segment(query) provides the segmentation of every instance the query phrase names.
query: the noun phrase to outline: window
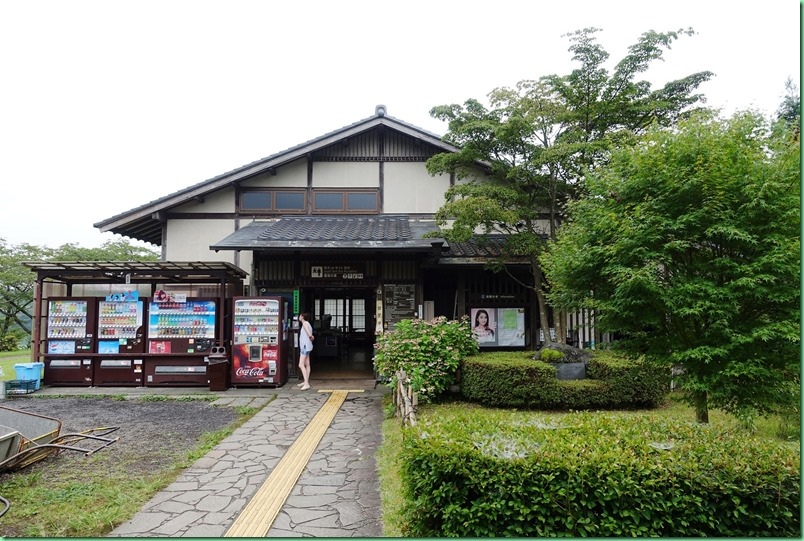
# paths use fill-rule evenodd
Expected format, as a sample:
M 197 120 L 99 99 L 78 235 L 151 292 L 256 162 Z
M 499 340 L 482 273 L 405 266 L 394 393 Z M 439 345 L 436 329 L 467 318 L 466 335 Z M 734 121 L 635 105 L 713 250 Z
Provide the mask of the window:
M 241 193 L 241 211 L 250 211 L 284 213 L 302 213 L 306 210 L 305 191 L 301 190 L 254 190 Z
M 275 201 L 274 208 L 281 211 L 290 210 L 305 210 L 305 194 L 301 192 L 275 192 Z
M 343 199 L 343 193 L 325 193 L 317 192 L 314 197 L 314 210 L 318 211 L 337 210 L 344 210 Z
M 268 210 L 272 209 L 272 192 L 247 192 L 242 194 L 241 204 L 241 208 L 245 210 Z
M 313 189 L 312 194 L 313 212 L 320 214 L 350 213 L 359 214 L 377 214 L 379 210 L 379 189 Z M 307 209 L 307 190 L 300 189 L 292 190 L 255 189 L 241 192 L 240 199 L 240 211 L 244 213 L 289 214 L 304 214 Z
M 376 214 L 379 210 L 379 190 L 314 190 L 313 195 L 313 211 L 319 213 L 338 213 L 342 212 L 370 214 Z
M 377 211 L 377 193 L 352 193 L 347 193 L 347 210 Z
M 366 299 L 362 298 L 324 298 L 322 307 L 316 300 L 314 319 L 320 320 L 327 318 L 331 318 L 331 328 L 344 332 L 366 332 L 366 322 L 367 306 Z M 323 308 L 323 312 L 319 311 Z

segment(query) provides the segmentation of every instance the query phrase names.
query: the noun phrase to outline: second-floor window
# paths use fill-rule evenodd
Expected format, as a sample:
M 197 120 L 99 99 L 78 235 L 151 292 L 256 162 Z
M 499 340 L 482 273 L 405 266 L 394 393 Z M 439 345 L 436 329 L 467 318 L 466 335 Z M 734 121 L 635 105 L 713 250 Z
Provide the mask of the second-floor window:
M 270 213 L 303 213 L 306 209 L 306 192 L 303 190 L 254 190 L 241 193 L 241 211 L 263 212 Z
M 324 190 L 313 190 L 313 213 L 336 213 L 340 212 L 374 214 L 379 212 L 379 195 L 378 190 L 337 190 L 328 189 Z
M 379 210 L 379 189 L 330 189 L 312 189 L 312 214 L 352 213 L 357 214 L 377 214 Z M 307 190 L 283 190 L 255 189 L 242 192 L 240 196 L 240 211 L 244 213 L 289 214 L 304 214 L 307 209 Z

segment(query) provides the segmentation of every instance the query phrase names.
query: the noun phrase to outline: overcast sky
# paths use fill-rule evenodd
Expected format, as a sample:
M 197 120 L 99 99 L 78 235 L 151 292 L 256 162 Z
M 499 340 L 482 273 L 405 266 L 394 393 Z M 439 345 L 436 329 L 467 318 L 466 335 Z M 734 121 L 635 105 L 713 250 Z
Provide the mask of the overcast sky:
M 92 224 L 373 115 L 377 104 L 386 104 L 389 115 L 442 136 L 447 126 L 428 115 L 433 106 L 485 98 L 492 89 L 549 74 L 566 74 L 573 69 L 566 33 L 589 26 L 602 28 L 597 37 L 615 64 L 646 30 L 667 31 L 692 27 L 698 34 L 680 38 L 646 77 L 655 87 L 697 71 L 712 70 L 716 76 L 700 88 L 711 106 L 723 108 L 725 114 L 751 107 L 772 115 L 783 98 L 786 78 L 800 82 L 800 4 L 798 0 L 735 1 L 704 0 L 665 2 L 638 0 L 496 0 L 316 1 L 104 0 L 0 0 L 0 175 L 0 237 L 8 243 L 57 247 L 68 242 L 91 248 L 122 237 L 100 233 Z

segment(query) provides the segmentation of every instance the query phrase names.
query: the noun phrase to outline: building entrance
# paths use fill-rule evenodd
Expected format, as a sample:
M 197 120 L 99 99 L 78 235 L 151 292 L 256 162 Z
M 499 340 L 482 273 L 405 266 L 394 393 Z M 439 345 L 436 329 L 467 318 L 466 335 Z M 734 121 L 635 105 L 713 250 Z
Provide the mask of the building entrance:
M 310 288 L 303 291 L 303 297 L 310 300 L 309 310 L 313 318 L 313 326 L 316 336 L 312 360 L 314 378 L 339 377 L 373 377 L 373 354 L 376 296 L 374 288 L 356 287 L 348 288 Z

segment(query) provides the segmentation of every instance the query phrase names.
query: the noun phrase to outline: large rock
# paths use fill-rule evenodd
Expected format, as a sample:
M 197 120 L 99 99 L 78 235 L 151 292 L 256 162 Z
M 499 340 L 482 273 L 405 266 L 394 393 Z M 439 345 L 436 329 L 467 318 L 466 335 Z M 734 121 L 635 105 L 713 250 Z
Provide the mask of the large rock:
M 540 360 L 541 351 L 548 349 L 558 351 L 564 354 L 564 358 L 559 362 L 566 363 L 578 362 L 587 363 L 592 354 L 592 350 L 578 348 L 560 343 L 551 342 L 544 345 L 535 355 L 534 359 Z

